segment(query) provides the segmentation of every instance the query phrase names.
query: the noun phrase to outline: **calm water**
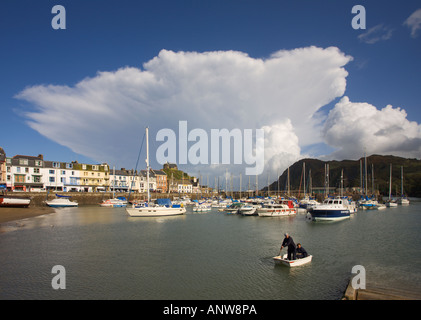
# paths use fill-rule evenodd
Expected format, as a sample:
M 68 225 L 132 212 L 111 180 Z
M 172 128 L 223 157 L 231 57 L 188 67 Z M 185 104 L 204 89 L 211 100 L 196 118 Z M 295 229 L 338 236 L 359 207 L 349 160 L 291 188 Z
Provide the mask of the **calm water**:
M 311 222 L 302 214 L 292 217 L 244 217 L 216 212 L 194 213 L 189 208 L 186 215 L 164 218 L 130 218 L 123 208 L 86 207 L 62 209 L 53 214 L 0 225 L 0 299 L 153 299 L 173 300 L 180 299 L 254 300 L 291 299 L 340 299 L 352 274 L 351 270 L 354 265 L 365 266 L 367 284 L 421 291 L 421 203 L 413 200 L 410 206 L 374 211 L 360 211 L 348 220 L 331 223 Z M 300 242 L 313 257 L 312 264 L 294 269 L 274 265 L 272 257 L 277 254 L 285 232 L 289 232 L 296 243 Z M 51 284 L 54 275 L 50 272 L 55 265 L 62 265 L 66 271 L 66 290 L 53 290 Z

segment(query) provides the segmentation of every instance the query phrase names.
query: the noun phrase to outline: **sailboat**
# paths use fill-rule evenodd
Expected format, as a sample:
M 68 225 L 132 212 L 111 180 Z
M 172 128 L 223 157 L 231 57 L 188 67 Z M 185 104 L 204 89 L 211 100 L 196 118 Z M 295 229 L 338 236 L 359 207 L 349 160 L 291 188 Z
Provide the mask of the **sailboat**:
M 409 200 L 405 195 L 404 197 L 403 186 L 403 166 L 401 166 L 401 198 L 398 199 L 398 204 L 405 205 L 409 205 Z
M 147 202 L 141 206 L 132 205 L 132 207 L 126 207 L 127 213 L 132 217 L 157 217 L 179 215 L 185 214 L 186 210 L 184 206 L 178 205 L 173 205 L 169 199 L 158 199 L 157 203 L 150 203 L 149 173 L 150 172 L 149 161 L 149 153 L 148 130 L 148 126 L 145 133 L 146 135 L 146 147 L 147 155 L 146 159 L 147 183 Z
M 397 207 L 397 202 L 391 198 L 392 186 L 392 164 L 390 164 L 390 172 L 389 189 L 389 198 L 387 202 L 386 201 L 386 206 L 389 207 Z
M 123 197 L 115 197 L 115 167 L 113 167 L 113 177 L 114 175 L 113 185 L 112 190 L 113 188 L 113 198 L 104 200 L 100 203 L 101 208 L 102 207 L 126 207 L 127 205 L 127 200 Z

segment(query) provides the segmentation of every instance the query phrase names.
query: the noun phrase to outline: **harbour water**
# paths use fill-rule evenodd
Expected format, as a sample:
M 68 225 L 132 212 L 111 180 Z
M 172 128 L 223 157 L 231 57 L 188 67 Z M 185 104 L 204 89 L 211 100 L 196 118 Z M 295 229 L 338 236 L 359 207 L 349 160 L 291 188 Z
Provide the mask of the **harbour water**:
M 214 210 L 204 213 L 193 213 L 190 207 L 184 216 L 153 218 L 133 218 L 128 216 L 124 208 L 105 208 L 94 206 L 82 206 L 78 208 L 57 209 L 55 213 L 0 225 L 0 299 L 128 299 L 151 300 L 264 300 L 299 299 L 336 300 L 341 298 L 351 277 L 353 266 L 360 265 L 365 268 L 367 286 L 373 285 L 421 292 L 421 200 L 412 199 L 411 205 L 381 210 L 360 210 L 348 220 L 326 223 L 309 221 L 304 213 L 289 217 L 268 217 L 229 215 Z M 296 243 L 300 242 L 313 258 L 311 264 L 293 269 L 275 265 L 272 259 L 278 252 L 285 232 L 290 233 Z M 52 267 L 59 264 L 65 268 L 66 289 L 52 289 Z

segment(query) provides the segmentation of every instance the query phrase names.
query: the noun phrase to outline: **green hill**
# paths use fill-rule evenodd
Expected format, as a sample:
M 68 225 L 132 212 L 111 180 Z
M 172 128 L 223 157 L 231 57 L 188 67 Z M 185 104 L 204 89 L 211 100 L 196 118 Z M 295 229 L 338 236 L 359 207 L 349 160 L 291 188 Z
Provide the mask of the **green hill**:
M 421 160 L 390 156 L 372 155 L 367 158 L 367 182 L 369 193 L 372 193 L 372 166 L 374 170 L 374 188 L 384 195 L 388 195 L 389 191 L 389 182 L 390 164 L 392 164 L 392 195 L 399 196 L 401 191 L 401 167 L 403 167 L 404 175 L 404 193 L 409 196 L 414 197 L 421 197 Z M 325 164 L 329 164 L 329 187 L 340 187 L 341 175 L 341 170 L 343 170 L 344 180 L 344 188 L 360 187 L 360 161 L 361 159 L 363 174 L 364 176 L 364 157 L 358 160 L 328 161 L 323 161 L 315 159 L 303 159 L 293 164 L 290 168 L 290 186 L 291 190 L 303 189 L 303 181 L 302 177 L 303 171 L 303 162 L 305 162 L 306 172 L 306 185 L 309 180 L 309 172 L 311 169 L 312 187 L 324 187 L 325 171 Z M 286 190 L 287 180 L 287 170 L 278 178 L 280 190 Z M 278 184 L 277 180 L 270 185 L 270 190 L 277 190 Z M 267 190 L 266 186 L 263 190 Z

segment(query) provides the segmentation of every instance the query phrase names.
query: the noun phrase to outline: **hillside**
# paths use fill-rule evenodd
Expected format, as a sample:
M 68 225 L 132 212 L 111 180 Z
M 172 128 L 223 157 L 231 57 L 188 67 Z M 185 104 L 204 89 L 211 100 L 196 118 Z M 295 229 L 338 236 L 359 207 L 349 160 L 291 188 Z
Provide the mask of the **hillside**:
M 412 197 L 421 197 L 421 160 L 413 159 L 409 159 L 393 156 L 370 155 L 367 159 L 367 176 L 369 192 L 371 193 L 372 185 L 372 164 L 374 168 L 374 183 L 375 189 L 380 191 L 381 194 L 388 195 L 389 191 L 389 180 L 390 164 L 392 164 L 392 195 L 400 195 L 401 185 L 401 166 L 403 166 L 404 174 L 404 193 Z M 303 162 L 305 162 L 306 170 L 306 180 L 308 183 L 309 170 L 311 170 L 312 184 L 313 187 L 324 187 L 325 163 L 329 163 L 329 187 L 340 187 L 341 171 L 343 168 L 344 180 L 344 188 L 360 187 L 360 160 L 362 160 L 364 174 L 364 158 L 357 160 L 329 161 L 323 161 L 315 159 L 303 159 L 293 164 L 290 168 L 290 182 L 291 190 L 298 190 L 301 183 L 301 190 L 303 190 L 302 174 L 303 172 Z M 279 178 L 279 182 L 280 190 L 286 190 L 287 180 L 287 169 Z M 270 185 L 270 190 L 277 190 L 278 182 L 276 181 Z M 263 190 L 267 190 L 266 186 Z

